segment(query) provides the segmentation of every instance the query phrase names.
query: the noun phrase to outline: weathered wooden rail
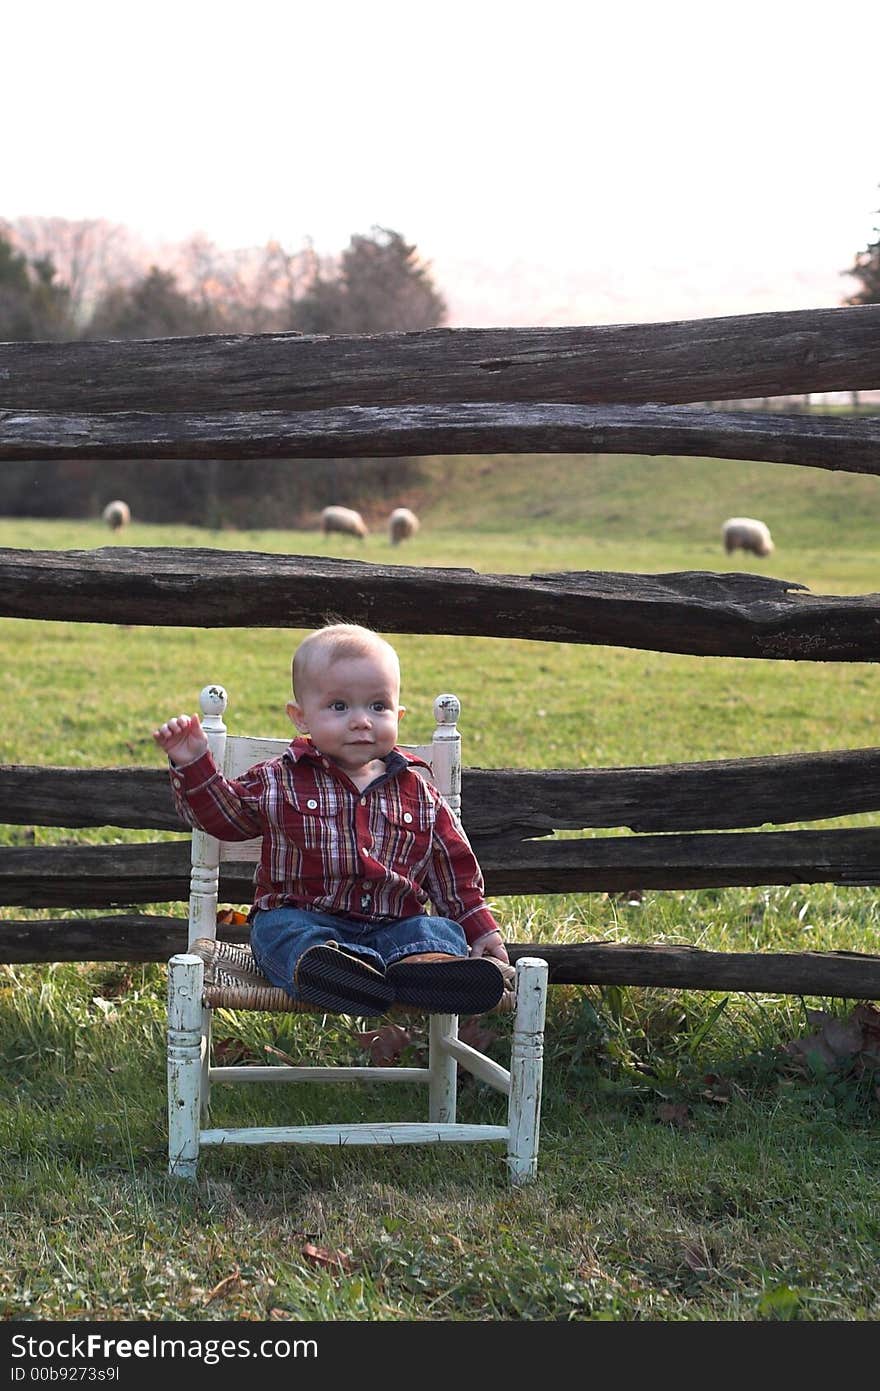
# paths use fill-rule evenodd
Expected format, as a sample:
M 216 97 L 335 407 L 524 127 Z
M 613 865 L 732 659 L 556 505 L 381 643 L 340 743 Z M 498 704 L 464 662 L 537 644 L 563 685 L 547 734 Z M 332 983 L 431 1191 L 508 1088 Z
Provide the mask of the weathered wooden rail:
M 473 837 L 490 895 L 573 893 L 583 891 L 622 892 L 637 884 L 643 888 L 662 889 L 829 882 L 847 885 L 880 884 L 880 827 L 831 830 L 694 836 L 679 835 L 593 838 L 498 843 Z M 189 894 L 189 843 L 161 842 L 144 844 L 4 848 L 0 856 L 0 891 L 5 904 L 26 907 L 122 907 L 138 903 L 182 900 Z M 253 875 L 249 867 L 221 867 L 220 892 L 227 901 L 249 901 Z
M 535 770 L 463 768 L 462 783 L 468 832 L 485 840 L 535 838 L 560 830 L 626 827 L 633 831 L 715 830 L 831 818 L 876 810 L 880 805 L 880 748 L 859 749 L 640 767 Z M 0 764 L 0 800 L 6 823 L 72 827 L 105 826 L 172 831 L 181 829 L 170 802 L 166 770 L 136 767 L 89 769 Z
M 336 615 L 389 631 L 554 640 L 702 655 L 829 661 L 880 661 L 880 593 L 861 596 L 814 596 L 796 582 L 751 575 L 696 572 L 645 575 L 598 572 L 524 575 L 486 575 L 467 569 L 388 567 L 354 561 L 199 549 L 179 550 L 111 547 L 87 552 L 53 552 L 0 549 L 0 615 L 22 618 L 192 627 L 301 627 L 323 622 L 330 610 Z
M 356 338 L 216 337 L 132 343 L 0 344 L 0 458 L 291 458 L 428 453 L 527 452 L 685 454 L 880 473 L 880 420 L 729 413 L 685 407 L 687 402 L 880 387 L 880 305 L 660 324 L 556 329 L 446 330 Z M 880 661 L 880 595 L 814 596 L 794 580 L 701 572 L 661 575 L 588 573 L 517 576 L 210 550 L 114 548 L 85 552 L 0 551 L 0 615 L 35 620 L 214 627 L 311 627 L 332 613 L 389 631 L 508 637 L 608 645 L 701 655 L 808 661 Z M 880 827 L 765 830 L 880 811 L 880 748 L 652 767 L 557 770 L 464 770 L 464 817 L 493 895 L 807 883 L 880 884 Z M 0 798 L 7 824 L 80 828 L 99 825 L 163 833 L 165 840 L 142 844 L 0 847 L 0 902 L 28 910 L 110 910 L 89 917 L 8 918 L 0 923 L 0 960 L 164 960 L 186 942 L 184 918 L 123 910 L 182 901 L 188 892 L 188 849 L 172 811 L 164 770 L 0 767 Z M 511 950 L 547 956 L 553 980 L 880 998 L 880 958 L 852 953 L 710 953 L 682 947 L 586 943 L 575 946 L 532 944 Z M 250 883 L 227 866 L 220 889 L 231 902 L 248 900 Z
M 0 344 L 0 410 L 51 412 L 322 410 L 349 405 L 375 406 L 483 402 L 607 404 L 684 403 L 830 391 L 873 390 L 880 387 L 880 305 L 808 310 L 643 324 L 541 328 L 444 329 L 359 336 L 239 335 L 125 342 L 37 343 Z
M 370 407 L 345 406 L 319 411 L 119 412 L 112 415 L 0 411 L 0 460 L 113 459 L 218 459 L 368 457 L 492 453 L 573 454 L 626 453 L 726 458 L 803 465 L 868 474 L 880 474 L 880 418 L 789 415 L 781 432 L 778 418 L 762 413 L 725 413 L 696 408 L 652 405 L 606 406 L 477 402 L 447 405 Z

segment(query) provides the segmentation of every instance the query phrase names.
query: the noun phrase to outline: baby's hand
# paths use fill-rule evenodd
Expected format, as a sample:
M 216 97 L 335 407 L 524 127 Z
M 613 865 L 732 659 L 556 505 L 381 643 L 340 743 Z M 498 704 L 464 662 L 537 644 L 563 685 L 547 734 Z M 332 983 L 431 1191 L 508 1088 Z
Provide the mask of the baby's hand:
M 171 719 L 153 731 L 153 738 L 174 764 L 181 765 L 197 761 L 208 749 L 208 741 L 202 729 L 198 715 L 188 716 L 182 715 Z
M 486 956 L 505 963 L 510 962 L 501 934 L 496 931 L 481 937 L 471 948 L 470 953 L 472 957 Z

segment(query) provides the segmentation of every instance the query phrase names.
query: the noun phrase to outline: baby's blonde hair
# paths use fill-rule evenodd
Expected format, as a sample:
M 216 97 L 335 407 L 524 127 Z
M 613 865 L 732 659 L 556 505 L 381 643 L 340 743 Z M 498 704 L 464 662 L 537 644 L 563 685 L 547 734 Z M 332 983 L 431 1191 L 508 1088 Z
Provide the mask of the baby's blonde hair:
M 323 667 L 341 659 L 370 656 L 383 656 L 392 662 L 399 686 L 400 668 L 398 655 L 393 647 L 380 635 L 365 627 L 353 624 L 333 623 L 312 632 L 298 645 L 292 660 L 292 687 L 295 699 L 300 699 L 312 674 L 319 666 Z

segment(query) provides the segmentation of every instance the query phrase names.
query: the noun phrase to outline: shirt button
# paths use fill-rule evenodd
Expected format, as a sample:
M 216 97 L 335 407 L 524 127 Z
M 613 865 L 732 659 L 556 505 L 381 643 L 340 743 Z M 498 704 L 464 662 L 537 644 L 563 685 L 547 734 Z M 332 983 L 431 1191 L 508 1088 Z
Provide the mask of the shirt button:
M 413 819 L 412 814 L 408 812 L 406 812 L 403 817 L 404 823 L 411 823 Z
M 360 805 L 363 806 L 366 804 L 366 798 L 362 796 L 360 798 Z
M 316 809 L 318 805 L 317 800 L 313 799 L 308 799 L 307 804 L 308 809 Z

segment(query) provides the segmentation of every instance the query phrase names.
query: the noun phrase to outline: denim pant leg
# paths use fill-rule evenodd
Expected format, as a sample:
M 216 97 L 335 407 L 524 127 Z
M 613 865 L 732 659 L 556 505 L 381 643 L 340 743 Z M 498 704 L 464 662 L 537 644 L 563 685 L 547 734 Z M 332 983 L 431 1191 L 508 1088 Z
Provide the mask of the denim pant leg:
M 374 924 L 371 935 L 366 939 L 382 957 L 386 966 L 407 956 L 429 952 L 440 952 L 455 956 L 468 957 L 469 950 L 464 931 L 459 924 L 449 919 L 423 914 L 400 920 L 387 920 Z
M 311 947 L 333 941 L 341 942 L 350 950 L 360 954 L 380 969 L 385 965 L 381 954 L 365 940 L 364 924 L 348 923 L 344 918 L 314 910 L 284 907 L 257 911 L 251 923 L 250 942 L 256 964 L 271 983 L 283 989 L 293 998 L 297 998 L 294 980 L 296 966 L 303 953 Z

